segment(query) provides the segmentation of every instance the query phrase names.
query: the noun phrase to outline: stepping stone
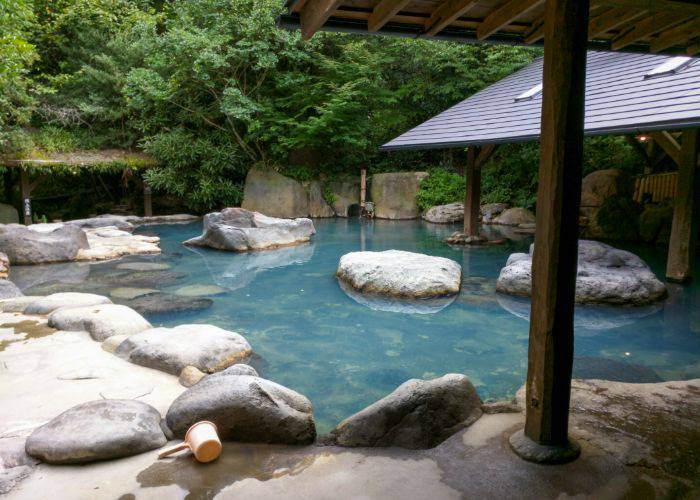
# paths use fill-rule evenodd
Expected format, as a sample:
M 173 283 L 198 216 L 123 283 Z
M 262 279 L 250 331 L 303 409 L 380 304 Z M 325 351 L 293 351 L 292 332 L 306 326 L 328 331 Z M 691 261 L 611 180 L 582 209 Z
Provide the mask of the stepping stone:
M 115 354 L 135 364 L 157 369 L 177 375 L 189 364 L 206 373 L 213 373 L 246 359 L 251 355 L 252 350 L 246 339 L 237 333 L 225 330 L 211 325 L 199 324 L 179 325 L 174 328 L 154 328 L 132 335 L 117 347 Z
M 59 330 L 76 331 L 88 331 L 94 340 L 101 342 L 114 335 L 130 335 L 152 328 L 151 324 L 138 313 L 132 309 L 123 305 L 105 304 L 104 305 L 69 308 L 61 308 L 51 313 L 48 319 L 48 325 Z
M 134 299 L 138 297 L 150 294 L 159 292 L 159 290 L 150 288 L 124 287 L 120 287 L 114 289 L 109 292 L 110 297 L 117 299 L 125 299 L 129 300 Z
M 227 290 L 216 285 L 194 284 L 181 287 L 175 291 L 175 295 L 187 297 L 212 296 L 226 293 Z
M 85 293 L 63 292 L 49 295 L 30 303 L 25 309 L 24 314 L 49 314 L 55 310 L 64 307 L 72 307 L 91 306 L 103 304 L 110 304 L 111 300 L 106 297 L 100 295 Z
M 26 450 L 29 455 L 51 464 L 77 464 L 129 456 L 138 454 L 164 446 L 167 441 L 160 426 L 161 417 L 156 409 L 142 402 L 130 400 L 97 400 L 78 405 L 62 413 L 44 425 L 34 430 L 26 441 Z

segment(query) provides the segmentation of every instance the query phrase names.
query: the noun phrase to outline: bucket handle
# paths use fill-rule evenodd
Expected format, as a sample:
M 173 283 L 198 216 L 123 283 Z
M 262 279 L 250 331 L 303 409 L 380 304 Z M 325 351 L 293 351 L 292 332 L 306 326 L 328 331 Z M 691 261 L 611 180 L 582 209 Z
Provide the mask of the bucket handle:
M 166 449 L 162 451 L 158 454 L 158 459 L 164 458 L 170 455 L 183 450 L 191 448 L 187 442 L 183 442 L 176 445 Z

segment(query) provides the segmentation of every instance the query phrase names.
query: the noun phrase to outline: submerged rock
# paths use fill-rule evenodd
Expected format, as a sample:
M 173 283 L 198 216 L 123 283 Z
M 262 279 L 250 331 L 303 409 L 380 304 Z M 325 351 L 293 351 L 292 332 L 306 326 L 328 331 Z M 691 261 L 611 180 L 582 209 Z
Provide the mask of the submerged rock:
M 199 297 L 185 297 L 160 292 L 141 295 L 131 300 L 124 301 L 124 303 L 141 314 L 146 315 L 168 314 L 173 313 L 202 310 L 211 307 L 213 303 L 212 299 Z
M 536 221 L 534 214 L 528 210 L 524 208 L 515 207 L 515 208 L 506 209 L 499 215 L 493 219 L 491 223 L 510 226 L 519 226 L 523 224 L 534 224 Z
M 445 205 L 433 206 L 423 213 L 422 218 L 427 221 L 433 223 L 447 224 L 459 222 L 464 220 L 464 204 L 459 202 L 449 204 Z
M 396 250 L 389 250 L 381 252 L 352 252 L 342 256 L 336 273 L 338 278 L 362 293 L 366 293 L 411 298 L 433 298 L 455 294 L 459 292 L 461 280 L 461 266 L 450 259 Z
M 24 311 L 27 314 L 48 314 L 62 307 L 70 307 L 93 306 L 104 304 L 111 304 L 111 300 L 106 297 L 99 295 L 87 293 L 65 292 L 52 294 L 44 297 L 41 297 L 27 305 Z
M 309 241 L 315 230 L 313 223 L 310 219 L 305 218 L 293 219 L 281 219 L 269 217 L 257 212 L 253 212 L 240 208 L 227 208 L 219 212 L 214 212 L 206 215 L 204 219 L 203 235 L 183 242 L 187 245 L 202 246 L 218 249 L 241 252 L 245 251 L 267 249 L 298 244 Z
M 134 455 L 163 446 L 167 441 L 160 427 L 161 416 L 156 409 L 142 402 L 130 400 L 99 400 L 84 403 L 69 409 L 34 431 L 26 441 L 26 451 L 30 455 L 50 464 L 75 464 L 116 458 Z
M 216 285 L 198 284 L 193 284 L 181 287 L 174 291 L 175 295 L 186 297 L 191 297 L 210 296 L 219 295 L 227 291 L 223 288 Z
M 602 303 L 622 305 L 645 305 L 665 298 L 667 294 L 666 286 L 657 279 L 655 275 L 643 260 L 632 253 L 598 242 L 580 239 L 578 253 L 578 270 L 576 282 L 576 303 Z M 531 245 L 529 254 L 517 253 L 510 256 L 505 266 L 501 271 L 497 281 L 497 292 L 523 296 L 531 296 L 531 267 L 534 245 Z
M 0 279 L 0 299 L 9 299 L 23 296 L 23 294 L 19 288 L 12 282 L 6 279 Z
M 74 331 L 88 331 L 94 340 L 101 342 L 114 335 L 131 335 L 151 328 L 151 324 L 138 313 L 132 309 L 122 305 L 104 304 L 95 306 L 61 308 L 51 313 L 48 319 L 48 326 L 61 330 Z
M 356 290 L 350 285 L 343 281 L 339 280 L 340 287 L 346 295 L 356 302 L 373 310 L 409 314 L 434 314 L 440 311 L 455 301 L 458 295 L 447 296 L 425 299 L 420 299 L 400 298 L 371 294 L 365 294 Z
M 125 299 L 129 300 L 134 299 L 138 297 L 150 294 L 159 292 L 159 290 L 151 288 L 125 287 L 119 287 L 114 289 L 109 292 L 110 297 L 117 299 Z
M 77 226 L 58 224 L 37 224 L 30 226 L 25 226 L 17 224 L 8 224 L 0 226 L 0 246 L 7 255 L 12 264 L 34 264 L 72 261 L 76 259 L 80 250 L 88 248 L 89 244 L 85 232 Z
M 465 375 L 458 374 L 449 374 L 432 380 L 409 380 L 401 385 L 389 395 L 344 420 L 331 431 L 328 438 L 330 443 L 341 446 L 356 447 L 362 446 L 379 447 L 397 446 L 412 449 L 421 449 L 434 447 L 456 432 L 477 420 L 481 415 L 481 401 L 474 387 Z
M 428 172 L 397 172 L 391 173 L 374 174 L 371 178 L 370 196 L 375 205 L 375 214 L 376 218 L 397 219 L 415 219 L 421 216 L 416 200 L 421 181 L 428 177 Z
M 245 338 L 237 333 L 224 330 L 214 326 L 202 324 L 192 324 L 190 325 L 180 325 L 174 328 L 154 328 L 132 335 L 117 347 L 115 354 L 133 363 L 178 375 L 186 366 L 191 365 L 204 372 L 211 373 L 221 370 L 249 357 L 252 350 Z
M 300 183 L 273 170 L 255 167 L 250 169 L 246 177 L 242 208 L 255 212 L 260 212 L 272 217 L 290 218 L 309 217 L 309 200 L 307 192 Z
M 194 423 L 201 420 L 209 420 L 216 424 L 220 437 L 224 440 L 251 442 L 290 444 L 310 444 L 315 440 L 316 432 L 311 403 L 306 397 L 283 386 L 262 378 L 246 375 L 232 375 L 218 374 L 206 377 L 183 393 L 173 402 L 166 415 L 167 425 L 177 437 L 183 437 L 189 427 Z
M 170 269 L 171 266 L 169 264 L 157 262 L 147 262 L 135 261 L 133 262 L 125 262 L 117 265 L 116 268 L 121 269 L 135 271 L 161 271 L 165 270 Z
M 662 380 L 654 370 L 645 366 L 626 362 L 608 358 L 589 356 L 575 356 L 573 366 L 573 377 L 579 379 L 594 379 L 633 383 L 646 383 L 661 382 Z

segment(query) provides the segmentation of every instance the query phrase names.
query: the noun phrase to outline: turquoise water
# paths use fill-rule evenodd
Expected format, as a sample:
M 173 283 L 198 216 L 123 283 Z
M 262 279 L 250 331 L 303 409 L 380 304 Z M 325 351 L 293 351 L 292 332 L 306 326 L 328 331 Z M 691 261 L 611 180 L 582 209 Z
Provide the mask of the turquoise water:
M 170 276 L 162 282 L 156 278 L 149 287 L 171 292 L 191 284 L 218 285 L 226 291 L 211 298 L 214 304 L 205 310 L 148 317 L 155 324 L 171 326 L 183 323 L 209 323 L 244 334 L 253 347 L 261 375 L 305 394 L 313 403 L 319 430 L 325 432 L 342 419 L 382 397 L 409 378 L 430 378 L 450 372 L 466 373 L 483 399 L 511 396 L 522 384 L 526 375 L 529 302 L 496 296 L 495 281 L 510 252 L 526 250 L 531 238 L 510 234 L 515 240 L 501 246 L 452 248 L 441 241 L 456 228 L 413 221 L 363 221 L 355 219 L 315 220 L 317 233 L 311 244 L 263 252 L 237 254 L 184 247 L 181 242 L 201 232 L 201 224 L 147 227 L 139 232 L 161 236 L 162 256 L 130 258 L 126 261 L 164 262 L 182 276 Z M 700 377 L 700 286 L 671 286 L 669 300 L 656 307 L 642 309 L 578 307 L 576 319 L 576 371 L 579 376 L 602 376 L 612 379 L 650 381 Z M 333 276 L 340 256 L 356 250 L 384 250 L 393 248 L 449 257 L 463 266 L 464 279 L 462 293 L 451 302 L 418 304 L 376 302 L 362 303 L 346 294 Z M 99 278 L 124 261 L 58 269 L 54 266 L 44 266 L 48 277 L 55 268 L 55 279 L 23 284 L 30 291 L 54 291 L 62 289 L 107 293 Z M 665 255 L 663 248 L 637 246 L 628 248 L 641 255 L 661 277 Z

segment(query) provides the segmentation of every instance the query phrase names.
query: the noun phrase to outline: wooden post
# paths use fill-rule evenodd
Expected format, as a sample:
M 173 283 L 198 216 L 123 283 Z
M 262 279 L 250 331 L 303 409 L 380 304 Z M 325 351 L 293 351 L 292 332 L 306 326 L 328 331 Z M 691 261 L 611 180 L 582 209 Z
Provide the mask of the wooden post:
M 152 193 L 150 185 L 144 181 L 143 184 L 144 213 L 144 216 L 149 217 L 153 216 L 152 207 Z
M 574 330 L 573 322 L 578 250 L 578 225 L 582 171 L 586 52 L 589 0 L 547 0 L 545 8 L 545 39 L 541 128 L 541 153 L 537 202 L 535 245 L 532 267 L 532 298 L 526 391 L 526 418 L 525 429 L 511 436 L 510 443 L 514 451 L 524 459 L 544 463 L 561 463 L 575 459 L 580 454 L 580 447 L 568 438 L 568 423 L 573 357 Z
M 362 168 L 364 169 L 361 169 L 361 183 L 360 202 L 360 206 L 363 211 L 365 207 L 366 195 L 366 169 Z
M 475 147 L 468 147 L 467 154 L 467 159 L 465 171 L 465 184 L 466 188 L 464 208 L 464 234 L 468 236 L 479 236 L 480 212 L 480 190 L 481 172 L 476 163 L 477 152 Z
M 700 176 L 697 171 L 697 163 L 700 135 L 697 128 L 683 131 L 674 207 L 674 212 L 668 252 L 666 276 L 668 280 L 680 282 L 691 279 L 693 271 L 693 263 L 695 256 L 695 245 L 697 238 L 698 214 L 699 207 L 698 199 L 700 188 Z
M 25 225 L 31 225 L 32 223 L 31 191 L 28 172 L 24 168 L 20 168 L 20 182 L 22 203 L 22 207 L 24 222 Z

